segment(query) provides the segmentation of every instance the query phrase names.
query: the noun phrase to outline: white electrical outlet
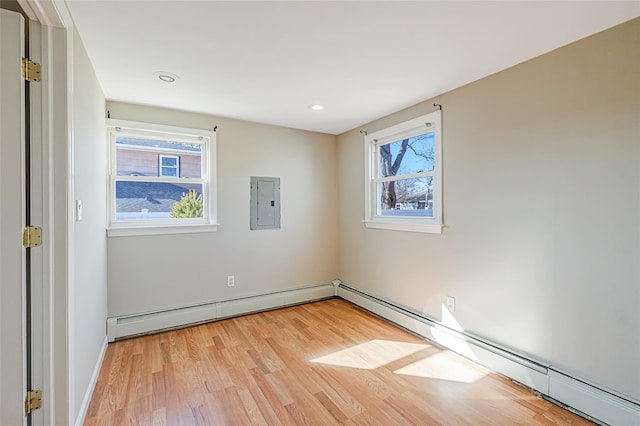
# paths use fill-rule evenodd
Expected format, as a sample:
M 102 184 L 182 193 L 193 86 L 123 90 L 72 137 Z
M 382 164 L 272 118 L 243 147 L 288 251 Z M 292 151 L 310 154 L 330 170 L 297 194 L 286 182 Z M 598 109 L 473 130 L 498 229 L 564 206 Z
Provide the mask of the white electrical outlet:
M 76 221 L 78 222 L 83 220 L 83 206 L 82 201 L 78 199 L 79 200 L 75 200 L 76 216 Z
M 227 277 L 227 286 L 230 287 L 234 287 L 235 285 L 235 277 L 231 275 Z
M 447 296 L 446 303 L 447 308 L 451 314 L 455 312 L 455 298 L 450 296 Z

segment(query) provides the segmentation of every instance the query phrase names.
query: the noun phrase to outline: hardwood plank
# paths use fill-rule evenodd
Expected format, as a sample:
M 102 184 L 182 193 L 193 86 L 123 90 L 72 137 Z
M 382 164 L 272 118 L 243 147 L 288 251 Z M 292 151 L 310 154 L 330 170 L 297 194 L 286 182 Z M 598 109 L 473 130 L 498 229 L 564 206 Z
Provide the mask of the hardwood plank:
M 246 388 L 242 388 L 237 391 L 244 410 L 247 414 L 249 420 L 249 424 L 256 425 L 267 425 L 269 424 L 265 419 L 262 414 L 260 408 L 250 392 Z
M 393 395 L 383 401 L 389 406 L 404 417 L 410 422 L 414 424 L 428 424 L 433 426 L 437 426 L 441 424 L 432 417 L 428 410 L 424 409 L 421 405 L 414 404 L 410 399 L 406 398 L 402 395 Z
M 289 414 L 290 414 L 296 425 L 304 425 L 311 426 L 312 424 L 310 420 L 301 412 L 295 403 L 290 403 L 285 406 L 285 408 Z
M 167 426 L 166 412 L 166 408 L 162 407 L 164 408 L 153 410 L 152 415 L 152 426 Z
M 587 425 L 592 423 L 534 395 L 531 391 L 404 331 L 339 298 L 239 317 L 109 344 L 87 414 L 85 425 L 270 425 L 333 424 L 356 425 L 500 425 L 523 424 L 558 425 Z
M 266 379 L 257 369 L 253 369 L 250 373 L 254 382 L 265 400 L 268 402 L 269 406 L 276 416 L 278 420 L 277 424 L 295 424 L 287 412 L 282 401 L 292 401 L 291 397 L 285 394 L 285 396 L 276 392 L 270 383 Z M 254 388 L 251 388 L 252 394 L 257 395 Z M 262 413 L 266 411 L 263 405 Z
M 323 391 L 321 391 L 314 394 L 314 395 L 330 414 L 334 417 L 336 421 L 341 422 L 348 420 L 347 416 Z
M 233 422 L 239 424 L 253 424 L 250 420 L 251 414 L 247 411 L 246 407 L 243 402 L 238 393 L 238 389 L 234 386 L 225 389 L 225 399 L 227 407 L 230 411 L 230 417 L 233 418 Z

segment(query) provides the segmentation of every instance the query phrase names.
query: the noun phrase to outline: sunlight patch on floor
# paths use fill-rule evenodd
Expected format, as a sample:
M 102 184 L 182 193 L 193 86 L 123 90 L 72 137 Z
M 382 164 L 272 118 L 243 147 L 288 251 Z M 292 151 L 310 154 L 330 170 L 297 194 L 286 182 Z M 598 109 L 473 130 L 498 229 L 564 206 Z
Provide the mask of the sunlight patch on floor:
M 311 360 L 311 362 L 332 365 L 354 368 L 372 370 L 418 352 L 431 346 L 427 344 L 423 344 L 380 340 L 376 339 Z
M 486 376 L 488 372 L 481 368 L 474 365 L 460 357 L 450 352 L 441 352 L 425 358 L 394 371 L 396 374 L 443 380 L 465 383 L 474 383 Z

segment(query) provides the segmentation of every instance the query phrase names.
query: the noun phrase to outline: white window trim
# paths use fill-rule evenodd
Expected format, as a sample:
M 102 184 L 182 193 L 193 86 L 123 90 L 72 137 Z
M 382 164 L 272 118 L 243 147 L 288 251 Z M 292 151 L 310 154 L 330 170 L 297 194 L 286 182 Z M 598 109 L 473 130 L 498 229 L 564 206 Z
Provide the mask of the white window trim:
M 181 225 L 161 226 L 154 226 L 148 225 L 144 226 L 140 225 L 136 227 L 124 226 L 118 226 L 107 228 L 107 237 L 114 237 L 138 236 L 151 235 L 163 235 L 178 234 L 199 233 L 216 232 L 219 225 L 217 224 L 179 224 Z
M 173 176 L 164 175 L 163 172 L 163 168 L 171 168 L 171 169 L 175 168 L 176 170 L 176 177 L 180 177 L 180 156 L 174 155 L 167 155 L 159 154 L 158 159 L 159 176 L 162 177 L 171 177 Z M 171 158 L 176 160 L 176 165 L 175 167 L 169 166 L 164 166 L 162 163 L 163 158 Z
M 405 122 L 365 135 L 364 140 L 365 176 L 365 216 L 363 223 L 367 228 L 429 233 L 442 233 L 443 226 L 442 213 L 442 141 L 441 111 L 436 111 Z M 433 176 L 433 217 L 399 216 L 384 216 L 377 214 L 377 207 L 376 178 L 378 160 L 376 147 L 385 143 L 394 142 L 407 137 L 415 136 L 430 131 L 435 132 L 434 147 L 435 156 L 433 172 L 427 174 Z
M 216 137 L 215 131 L 195 129 L 113 119 L 106 119 L 106 125 L 109 148 L 108 182 L 107 237 L 114 237 L 144 235 L 178 234 L 191 233 L 216 232 L 219 225 L 217 220 Z M 204 218 L 184 219 L 115 221 L 116 147 L 113 138 L 123 131 L 130 135 L 137 135 L 141 137 L 153 137 L 166 138 L 167 134 L 171 134 L 171 140 L 190 142 L 204 138 L 208 139 L 208 143 L 203 143 L 201 158 L 205 174 L 202 178 L 206 202 L 204 206 Z M 144 180 L 144 177 L 127 176 L 125 180 Z M 176 181 L 185 182 L 179 178 L 174 178 Z M 159 176 L 165 180 L 173 178 Z M 200 180 L 190 179 L 195 182 Z

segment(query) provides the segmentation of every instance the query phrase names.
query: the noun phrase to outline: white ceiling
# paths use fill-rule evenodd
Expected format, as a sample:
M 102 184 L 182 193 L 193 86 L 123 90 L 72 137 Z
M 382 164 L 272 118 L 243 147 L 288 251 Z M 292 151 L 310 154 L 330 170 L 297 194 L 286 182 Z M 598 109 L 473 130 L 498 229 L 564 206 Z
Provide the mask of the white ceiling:
M 340 133 L 476 80 L 640 15 L 640 1 L 304 1 L 128 1 L 67 0 L 67 4 L 92 62 L 107 99 L 159 106 L 334 134 Z M 163 83 L 153 74 L 160 70 L 180 76 L 174 84 Z M 325 109 L 316 113 L 308 107 L 313 104 L 323 104 Z

